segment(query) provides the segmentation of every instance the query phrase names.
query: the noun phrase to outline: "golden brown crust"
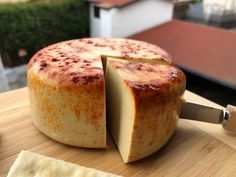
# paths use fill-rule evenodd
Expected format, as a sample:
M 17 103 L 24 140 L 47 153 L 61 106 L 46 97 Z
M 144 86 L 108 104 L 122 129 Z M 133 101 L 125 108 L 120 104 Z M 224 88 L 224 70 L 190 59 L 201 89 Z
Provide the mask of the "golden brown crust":
M 91 39 L 81 39 L 62 42 L 55 44 L 43 49 L 33 56 L 29 63 L 28 67 L 32 69 L 35 74 L 41 74 L 45 76 L 49 82 L 54 83 L 59 86 L 78 85 L 83 84 L 87 84 L 95 82 L 100 82 L 103 77 L 103 70 L 101 62 L 101 56 L 112 56 L 130 60 L 139 58 L 148 59 L 156 59 L 164 61 L 172 65 L 172 61 L 170 55 L 160 48 L 154 45 L 147 43 L 139 41 L 125 39 L 121 39 L 97 38 Z
M 171 66 L 168 66 L 168 71 L 165 73 L 169 76 L 164 75 L 163 78 L 167 79 L 164 81 L 155 80 L 151 81 L 151 84 L 145 83 L 137 83 L 129 82 L 129 84 L 132 89 L 137 104 L 141 104 L 145 107 L 146 106 L 147 107 L 150 103 L 151 102 L 155 103 L 154 102 L 159 104 L 166 103 L 171 100 L 178 97 L 181 97 L 185 90 L 186 80 L 184 73 L 180 70 L 176 68 L 172 68 Z
M 135 115 L 135 122 L 133 130 L 133 135 L 132 139 L 133 139 L 131 146 L 132 150 L 129 157 L 129 162 L 141 159 L 155 152 L 167 143 L 170 138 L 174 132 L 178 120 L 178 116 L 177 111 L 181 106 L 181 99 L 177 97 L 166 103 L 156 104 L 149 101 L 149 107 L 142 106 L 145 104 L 139 106 Z
M 186 80 L 184 73 L 181 70 L 174 66 L 166 65 L 155 64 L 136 62 L 116 60 L 111 60 L 112 65 L 118 70 L 123 77 L 126 84 L 131 88 L 135 98 L 137 104 L 141 104 L 148 105 L 153 102 L 159 101 L 159 103 L 168 101 L 174 98 L 179 97 L 184 93 Z M 149 103 L 146 103 L 146 99 Z
M 87 84 L 83 85 L 58 87 L 43 81 L 29 69 L 28 72 L 28 85 L 32 119 L 35 124 L 43 133 L 56 140 L 63 143 L 75 146 L 95 148 L 106 147 L 106 134 L 105 111 L 105 85 L 104 81 L 100 83 Z

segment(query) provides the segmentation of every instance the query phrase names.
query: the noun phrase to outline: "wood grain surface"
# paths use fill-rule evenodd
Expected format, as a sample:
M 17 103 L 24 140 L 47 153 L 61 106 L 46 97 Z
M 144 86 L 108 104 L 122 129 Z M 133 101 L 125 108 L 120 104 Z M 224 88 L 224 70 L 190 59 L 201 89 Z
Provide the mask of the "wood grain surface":
M 158 152 L 146 158 L 136 162 L 128 164 L 124 164 L 115 145 L 110 137 L 108 137 L 108 149 L 89 149 L 73 147 L 61 144 L 49 138 L 38 131 L 31 121 L 29 105 L 27 93 L 27 88 L 14 91 L 0 94 L 0 177 L 6 176 L 12 164 L 21 150 L 27 150 L 81 165 L 94 168 L 108 172 L 125 176 L 187 176 L 235 176 L 236 172 L 236 153 L 235 149 L 224 143 L 215 137 L 198 128 L 188 121 L 184 120 L 180 120 L 173 136 L 167 145 Z M 188 92 L 187 97 L 192 97 L 192 94 Z M 193 95 L 197 99 L 199 96 Z

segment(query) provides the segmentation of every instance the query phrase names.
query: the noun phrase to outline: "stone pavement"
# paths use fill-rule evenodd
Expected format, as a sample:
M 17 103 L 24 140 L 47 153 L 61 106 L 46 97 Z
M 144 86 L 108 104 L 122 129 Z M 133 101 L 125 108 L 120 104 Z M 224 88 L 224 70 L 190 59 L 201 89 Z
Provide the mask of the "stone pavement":
M 5 68 L 4 70 L 6 77 L 7 78 L 10 90 L 12 90 L 24 87 L 27 85 L 27 65 L 25 64 L 26 65 L 21 65 L 16 67 L 10 68 Z
M 7 79 L 5 75 L 4 68 L 2 63 L 1 56 L 0 57 L 0 92 L 8 91 L 9 89 L 9 87 Z
M 10 68 L 5 68 L 3 67 L 1 57 L 0 59 L 0 93 L 3 92 L 20 88 L 25 87 L 27 84 L 27 79 L 26 75 L 27 71 L 27 64 L 19 66 Z

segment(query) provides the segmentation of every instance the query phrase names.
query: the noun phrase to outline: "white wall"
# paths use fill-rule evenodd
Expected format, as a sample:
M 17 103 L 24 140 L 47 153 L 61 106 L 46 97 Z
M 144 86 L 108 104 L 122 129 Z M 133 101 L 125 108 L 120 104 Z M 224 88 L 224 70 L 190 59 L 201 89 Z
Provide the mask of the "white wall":
M 113 14 L 112 19 L 112 36 L 117 37 L 126 37 L 131 35 L 161 24 L 166 22 L 172 19 L 173 13 L 173 4 L 170 2 L 163 1 L 159 0 L 142 0 L 123 8 L 117 9 L 115 9 L 116 13 Z
M 94 4 L 90 4 L 90 36 L 93 37 L 97 37 L 101 35 L 101 24 L 100 20 L 101 21 L 99 17 L 99 19 L 94 17 L 94 9 L 93 11 L 94 7 Z
M 101 14 L 100 12 L 101 18 L 101 22 L 100 26 L 101 24 L 100 29 L 101 29 L 100 36 L 103 37 L 111 37 L 112 35 L 112 24 L 114 11 L 115 9 L 106 10 L 102 9 L 101 10 Z
M 161 24 L 166 22 L 172 19 L 173 13 L 173 3 L 167 1 L 159 0 L 142 0 L 129 5 L 122 8 L 113 8 L 109 10 L 105 9 L 100 9 L 100 19 L 95 18 L 93 12 L 93 5 L 90 5 L 91 23 L 91 37 L 126 37 L 150 28 Z

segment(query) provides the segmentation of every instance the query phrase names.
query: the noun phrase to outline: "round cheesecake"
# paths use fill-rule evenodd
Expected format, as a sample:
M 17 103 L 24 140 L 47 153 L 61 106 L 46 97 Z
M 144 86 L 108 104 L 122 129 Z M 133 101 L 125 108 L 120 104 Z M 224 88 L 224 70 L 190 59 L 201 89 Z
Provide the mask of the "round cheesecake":
M 163 144 L 167 141 L 173 132 L 181 103 L 181 96 L 184 90 L 185 84 L 185 78 L 183 74 L 170 73 L 173 69 L 173 62 L 169 54 L 162 49 L 154 45 L 147 43 L 128 39 L 100 38 L 89 38 L 67 41 L 55 44 L 41 50 L 33 56 L 28 65 L 28 85 L 32 119 L 37 128 L 48 136 L 57 141 L 70 145 L 81 147 L 98 148 L 102 148 L 106 147 L 106 119 L 113 120 L 122 118 L 116 116 L 112 117 L 111 110 L 107 110 L 109 117 L 106 118 L 106 100 L 115 99 L 108 94 L 106 99 L 106 89 L 111 90 L 115 85 L 106 84 L 105 90 L 105 68 L 109 62 L 109 67 L 118 63 L 126 60 L 130 62 L 139 63 L 150 66 L 155 67 L 161 66 L 165 68 L 159 72 L 154 71 L 152 75 L 157 81 L 159 77 L 162 82 L 168 84 L 159 84 L 154 93 L 159 97 L 149 97 L 152 90 L 143 91 L 143 86 L 131 85 L 138 80 L 145 81 L 145 70 L 139 71 L 144 74 L 139 74 L 134 70 L 124 72 L 121 78 L 128 77 L 129 85 L 132 90 L 134 100 L 140 100 L 132 103 L 136 106 L 136 111 L 141 111 L 145 110 L 149 101 L 152 108 L 159 107 L 157 111 L 164 109 L 167 113 L 158 118 L 158 114 L 151 116 L 161 120 L 168 119 L 167 123 L 163 127 L 158 125 L 160 131 L 170 132 L 161 136 Z M 136 158 L 127 158 L 126 162 L 132 161 L 146 156 L 151 153 L 143 153 Z M 130 132 L 133 135 L 133 131 L 143 131 L 143 129 L 135 129 L 135 126 L 131 126 Z M 135 136 L 129 135 L 124 131 L 122 136 L 128 136 L 132 138 L 138 138 Z M 179 81 L 178 88 L 173 81 L 173 78 Z M 108 58 L 120 61 L 107 62 Z M 154 146 L 151 151 L 153 152 L 160 147 Z M 153 85 L 149 79 L 145 87 L 149 84 Z M 135 119 L 142 119 L 142 116 L 136 116 Z M 131 150 L 133 154 L 140 153 Z M 132 142 L 130 147 L 135 148 Z M 109 128 L 114 129 L 112 124 Z M 151 121 L 156 122 L 153 117 Z M 154 136 L 149 143 L 154 140 Z M 112 133 L 111 129 L 112 136 L 117 136 Z M 135 82 L 131 81 L 136 78 Z M 110 75 L 110 71 L 106 75 Z M 145 149 L 144 145 L 141 149 Z M 118 73 L 123 73 L 119 70 Z

